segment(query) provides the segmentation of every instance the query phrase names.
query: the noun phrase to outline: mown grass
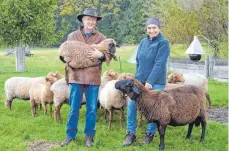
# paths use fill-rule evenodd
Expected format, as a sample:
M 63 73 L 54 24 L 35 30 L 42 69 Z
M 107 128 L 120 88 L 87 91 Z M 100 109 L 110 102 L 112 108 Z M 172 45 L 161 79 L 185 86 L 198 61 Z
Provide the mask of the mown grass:
M 36 54 L 32 57 L 26 57 L 26 72 L 20 73 L 15 72 L 15 60 L 14 56 L 5 57 L 0 51 L 0 151 L 22 151 L 27 150 L 28 143 L 32 141 L 44 140 L 50 142 L 55 142 L 60 143 L 65 137 L 66 123 L 69 109 L 69 105 L 64 105 L 61 111 L 62 119 L 61 121 L 56 121 L 48 115 L 43 115 L 43 110 L 39 111 L 37 117 L 33 118 L 30 111 L 30 105 L 28 101 L 14 100 L 12 110 L 10 113 L 4 105 L 4 84 L 5 80 L 13 76 L 30 76 L 28 77 L 45 76 L 50 71 L 58 71 L 64 74 L 64 68 L 62 63 L 58 59 L 57 49 L 46 50 L 44 49 L 35 49 L 32 53 Z M 50 149 L 51 151 L 82 150 L 101 150 L 99 151 L 116 150 L 133 151 L 158 150 L 159 138 L 157 133 L 153 144 L 141 146 L 141 141 L 144 136 L 146 123 L 140 128 L 137 131 L 138 138 L 136 143 L 132 146 L 128 147 L 123 147 L 122 144 L 125 134 L 125 128 L 120 131 L 118 111 L 116 113 L 115 120 L 112 124 L 112 129 L 108 130 L 108 123 L 104 118 L 102 110 L 98 109 L 95 143 L 92 148 L 85 147 L 84 142 L 84 134 L 83 134 L 85 122 L 85 106 L 83 106 L 80 112 L 79 132 L 75 141 L 67 146 L 62 148 L 60 147 Z M 201 132 L 201 128 L 199 127 L 193 129 L 193 136 L 190 140 L 186 140 L 185 136 L 187 132 L 187 126 L 177 127 L 168 127 L 165 138 L 166 151 L 225 151 L 228 147 L 228 128 L 225 124 L 209 121 L 208 123 L 205 141 L 200 143 L 199 140 Z M 136 46 L 125 46 L 118 49 L 117 56 L 120 56 L 121 64 L 121 70 L 120 67 L 120 62 L 112 62 L 110 66 L 103 65 L 103 71 L 110 69 L 114 69 L 118 71 L 134 73 L 135 71 L 135 65 L 127 62 L 126 60 L 130 57 Z M 227 103 L 228 101 L 228 83 L 218 82 L 209 79 L 209 92 L 214 106 L 221 106 L 228 107 Z M 178 48 L 178 52 L 182 51 Z

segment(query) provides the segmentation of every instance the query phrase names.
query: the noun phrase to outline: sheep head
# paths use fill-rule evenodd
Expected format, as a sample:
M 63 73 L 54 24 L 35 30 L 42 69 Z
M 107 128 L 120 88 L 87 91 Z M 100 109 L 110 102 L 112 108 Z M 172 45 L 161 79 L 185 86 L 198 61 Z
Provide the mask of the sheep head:
M 130 73 L 122 73 L 118 76 L 118 80 L 124 80 L 134 78 L 134 75 Z
M 182 74 L 178 72 L 175 72 L 171 73 L 168 77 L 168 83 L 173 83 L 180 82 L 184 83 L 185 79 L 184 81 L 184 78 Z
M 112 58 L 116 61 L 118 60 L 116 56 L 115 57 L 116 49 L 116 45 L 117 45 L 115 40 L 110 38 L 104 40 L 98 44 L 92 44 L 92 47 L 99 50 L 100 51 L 104 53 L 107 65 L 111 64 L 110 63 L 110 61 Z
M 141 91 L 135 84 L 133 79 L 128 79 L 126 80 L 121 80 L 116 82 L 115 84 L 115 88 L 128 95 L 132 100 L 136 100 L 136 98 L 140 95 Z
M 110 69 L 112 70 L 105 71 L 102 77 L 105 79 L 109 80 L 108 81 L 112 80 L 116 80 L 118 78 L 119 74 L 119 73 L 114 70 Z
M 52 84 L 63 77 L 62 76 L 59 72 L 49 72 L 47 76 L 45 78 L 46 82 L 50 83 L 51 84 Z

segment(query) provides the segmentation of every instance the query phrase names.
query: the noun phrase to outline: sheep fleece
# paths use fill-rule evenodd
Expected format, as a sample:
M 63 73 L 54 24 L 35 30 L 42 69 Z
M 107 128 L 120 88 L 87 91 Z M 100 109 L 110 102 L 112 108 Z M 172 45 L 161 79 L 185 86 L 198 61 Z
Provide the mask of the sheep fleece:
M 204 91 L 203 91 L 198 88 L 194 86 L 188 86 L 180 87 L 178 88 L 165 91 L 154 91 L 146 90 L 145 88 L 135 81 L 135 84 L 139 86 L 136 87 L 140 87 L 147 93 L 141 93 L 141 95 L 137 98 L 136 102 L 138 110 L 143 114 L 148 121 L 153 120 L 151 119 L 160 121 L 162 125 L 167 125 L 171 122 L 182 125 L 190 123 L 190 121 L 194 121 L 198 115 L 199 115 L 201 110 L 205 110 L 205 96 Z M 154 106 L 157 110 L 153 110 L 150 106 Z M 151 101 L 152 96 L 156 101 Z M 156 116 L 159 119 L 155 119 Z
M 90 51 L 95 51 L 95 50 L 91 45 L 76 41 L 66 41 L 60 46 L 59 51 L 60 56 L 64 57 L 64 59 L 69 66 L 76 69 L 80 68 L 84 68 L 101 64 L 101 61 L 98 59 L 91 59 L 87 57 L 87 53 Z
M 13 77 L 9 79 L 5 82 L 5 88 L 6 98 L 9 100 L 11 100 L 15 98 L 25 99 L 26 100 L 30 98 L 29 95 L 29 90 L 33 84 L 38 83 L 44 80 L 44 77 L 31 78 L 27 77 Z

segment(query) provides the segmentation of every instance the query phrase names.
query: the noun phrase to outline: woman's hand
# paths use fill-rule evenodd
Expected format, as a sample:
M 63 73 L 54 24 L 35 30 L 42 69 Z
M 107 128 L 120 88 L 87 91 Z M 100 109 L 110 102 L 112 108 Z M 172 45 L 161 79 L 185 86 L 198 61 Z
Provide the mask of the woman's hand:
M 146 83 L 145 86 L 146 88 L 151 89 L 152 89 L 152 85 L 148 83 Z
M 103 56 L 105 55 L 97 49 L 94 48 L 94 50 L 92 50 L 87 53 L 87 57 L 89 57 L 91 59 L 98 59 L 102 57 Z

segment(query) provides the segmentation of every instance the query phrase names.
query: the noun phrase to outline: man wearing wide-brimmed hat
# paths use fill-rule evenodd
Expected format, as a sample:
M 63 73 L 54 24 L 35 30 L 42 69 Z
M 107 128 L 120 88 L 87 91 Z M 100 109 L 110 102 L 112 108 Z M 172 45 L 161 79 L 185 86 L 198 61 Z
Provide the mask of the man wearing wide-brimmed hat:
M 86 146 L 91 147 L 93 144 L 93 139 L 95 135 L 96 116 L 97 108 L 97 103 L 98 93 L 99 87 L 101 83 L 101 68 L 102 60 L 101 63 L 95 66 L 85 68 L 81 69 L 77 69 L 73 68 L 69 71 L 67 76 L 69 80 L 70 95 L 69 99 L 70 109 L 69 115 L 67 123 L 66 138 L 61 144 L 62 147 L 68 144 L 74 140 L 78 131 L 79 109 L 80 109 L 83 93 L 85 93 L 86 99 L 86 109 L 87 107 L 86 116 L 86 123 L 84 131 L 85 135 Z M 98 21 L 102 19 L 97 13 L 95 9 L 91 8 L 86 8 L 83 13 L 76 17 L 83 25 L 76 31 L 69 34 L 67 40 L 79 41 L 88 44 L 97 44 L 107 38 L 104 35 L 97 31 L 95 26 Z M 92 58 L 103 59 L 104 54 L 97 50 L 88 53 L 88 57 Z

